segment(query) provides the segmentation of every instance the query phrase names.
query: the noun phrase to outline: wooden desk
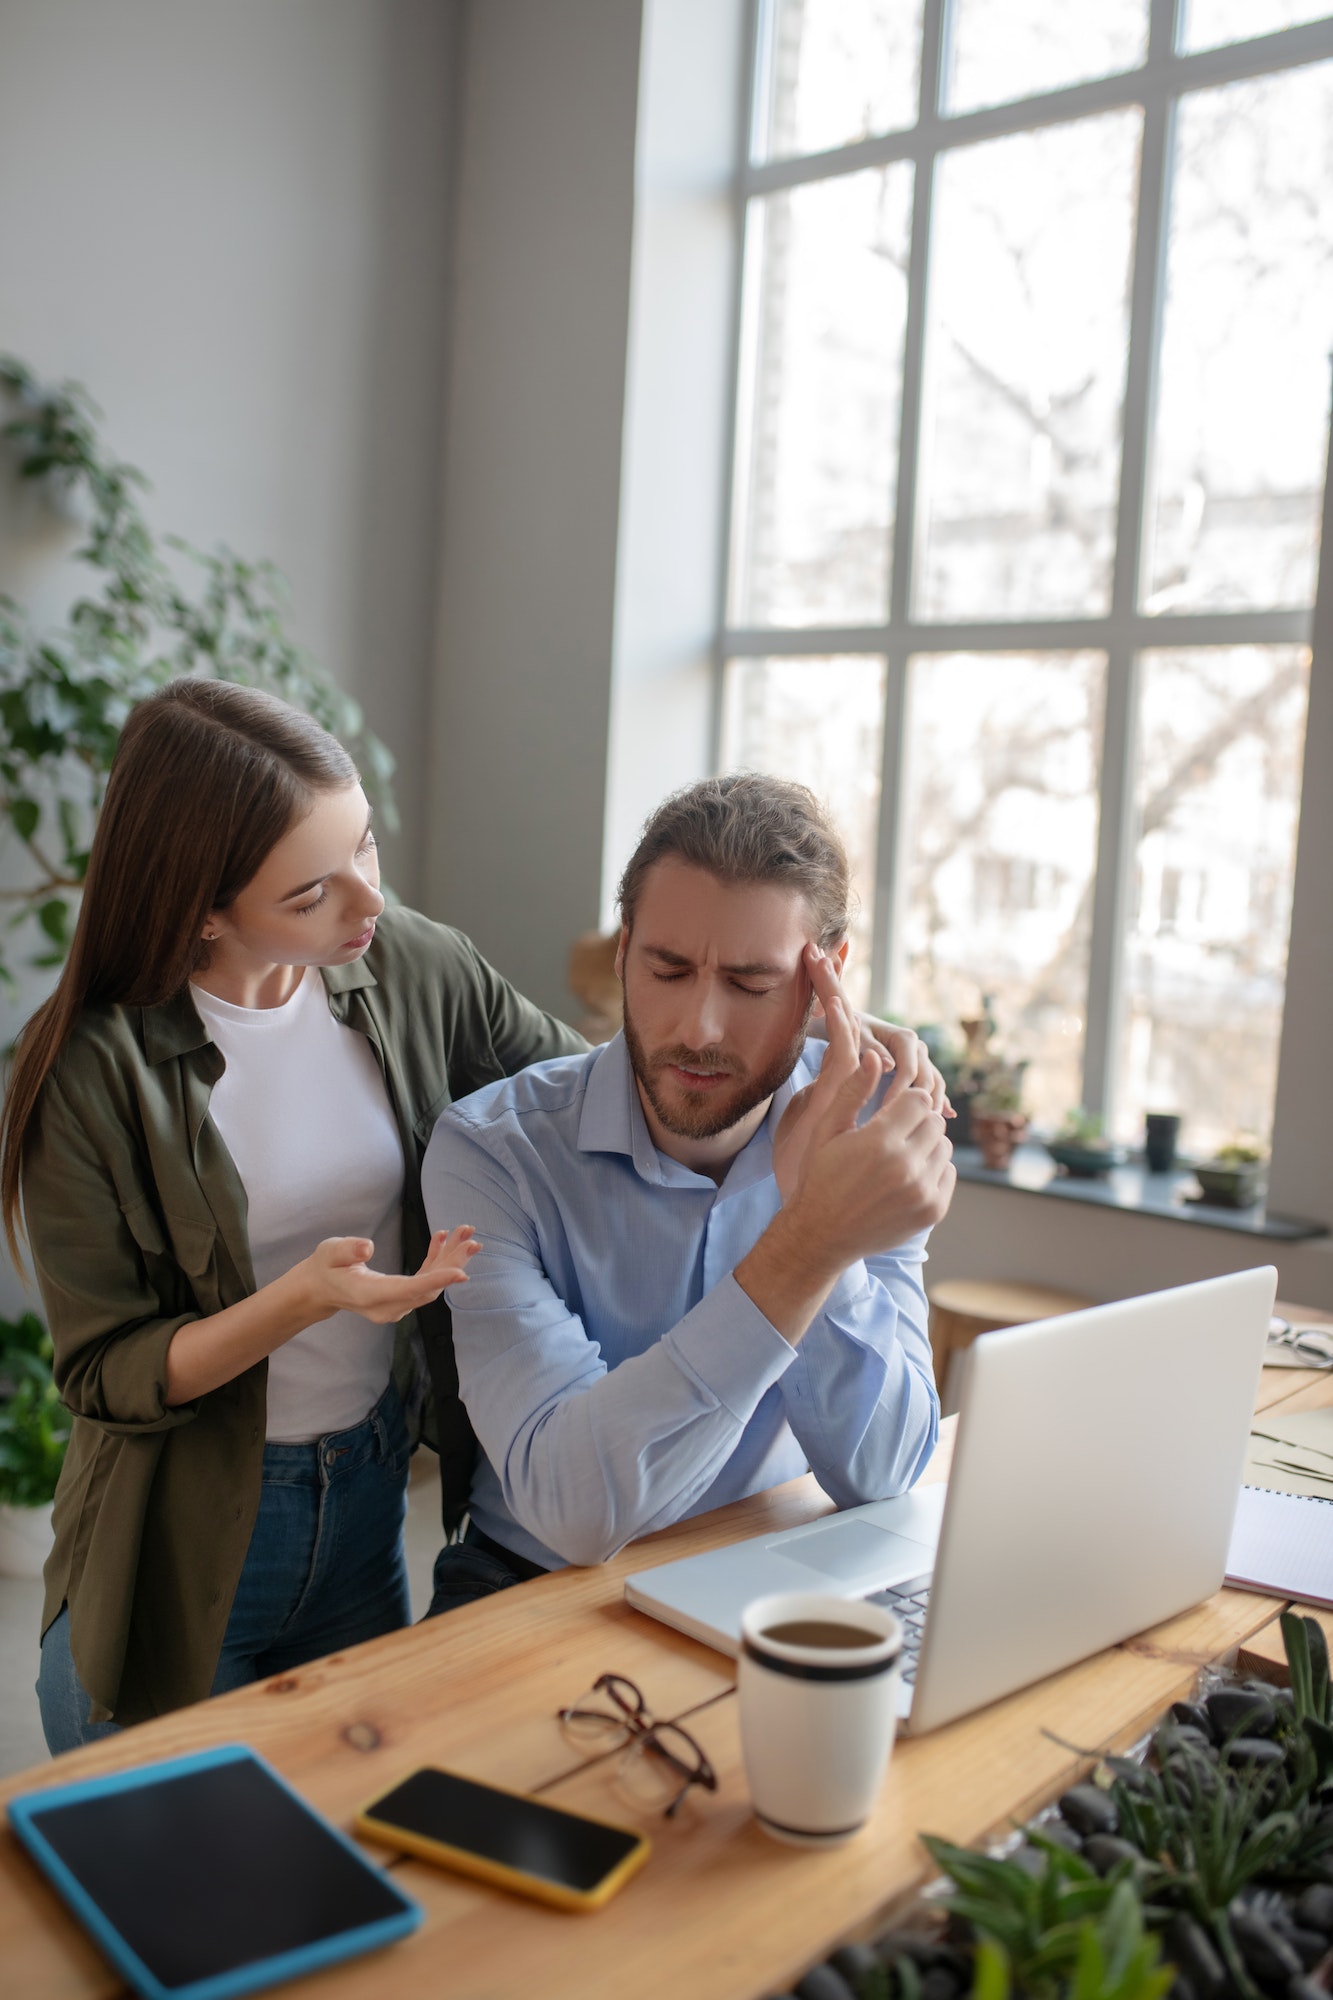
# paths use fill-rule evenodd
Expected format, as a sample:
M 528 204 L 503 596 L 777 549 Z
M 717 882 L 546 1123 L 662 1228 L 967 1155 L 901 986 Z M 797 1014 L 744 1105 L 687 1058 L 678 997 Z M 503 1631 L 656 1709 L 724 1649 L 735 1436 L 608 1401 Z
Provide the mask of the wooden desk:
M 809 1478 L 655 1535 L 599 1570 L 562 1573 L 155 1722 L 3 1782 L 0 1801 L 16 1792 L 223 1741 L 244 1740 L 264 1754 L 320 1809 L 346 1828 L 357 1806 L 422 1761 L 544 1793 L 552 1801 L 644 1826 L 655 1846 L 650 1866 L 598 1915 L 565 1915 L 402 1858 L 389 1863 L 427 1912 L 424 1927 L 406 1943 L 302 1983 L 292 1991 L 331 2000 L 379 2000 L 388 1992 L 466 2000 L 590 2000 L 690 1995 L 690 2000 L 752 2000 L 785 1987 L 847 1936 L 870 1933 L 931 1871 L 916 1834 L 931 1830 L 968 1844 L 1002 1832 L 1066 1787 L 1087 1762 L 1053 1739 L 1100 1749 L 1132 1743 L 1171 1700 L 1187 1695 L 1201 1666 L 1248 1642 L 1271 1653 L 1274 1600 L 1227 1589 L 1183 1615 L 944 1730 L 897 1745 L 872 1826 L 841 1850 L 814 1854 L 776 1846 L 759 1831 L 749 1813 L 741 1766 L 732 1662 L 625 1606 L 621 1581 L 631 1569 L 828 1512 L 828 1502 Z M 554 1716 L 608 1669 L 630 1674 L 660 1718 L 686 1717 L 720 1775 L 717 1794 L 692 1793 L 673 1822 L 640 1812 L 617 1784 L 617 1756 L 583 1759 L 566 1742 Z M 0 1836 L 0 1959 L 4 1990 L 31 2000 L 106 2000 L 125 1991 L 5 1829 Z M 1333 1381 L 1313 1371 L 1265 1370 L 1258 1407 L 1333 1403 Z M 928 1476 L 944 1476 L 952 1428 Z

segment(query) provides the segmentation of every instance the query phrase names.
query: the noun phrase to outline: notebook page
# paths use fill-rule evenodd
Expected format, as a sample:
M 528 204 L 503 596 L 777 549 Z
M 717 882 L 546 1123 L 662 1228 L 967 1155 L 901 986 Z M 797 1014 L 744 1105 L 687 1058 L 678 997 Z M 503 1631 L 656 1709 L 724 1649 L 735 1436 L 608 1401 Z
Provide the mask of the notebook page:
M 1333 1503 L 1246 1486 L 1241 1489 L 1227 1560 L 1227 1583 L 1333 1608 Z

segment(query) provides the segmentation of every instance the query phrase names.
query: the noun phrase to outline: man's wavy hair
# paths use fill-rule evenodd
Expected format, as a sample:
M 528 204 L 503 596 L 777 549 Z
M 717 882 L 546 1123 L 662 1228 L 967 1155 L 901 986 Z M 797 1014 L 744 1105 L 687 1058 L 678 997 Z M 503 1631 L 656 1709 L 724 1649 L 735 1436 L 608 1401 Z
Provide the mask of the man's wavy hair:
M 617 896 L 623 924 L 630 931 L 645 875 L 659 861 L 671 857 L 706 871 L 727 884 L 775 883 L 802 893 L 811 909 L 815 941 L 827 951 L 846 937 L 854 909 L 846 851 L 825 809 L 811 791 L 798 783 L 754 772 L 704 779 L 669 796 L 649 819 L 621 879 Z

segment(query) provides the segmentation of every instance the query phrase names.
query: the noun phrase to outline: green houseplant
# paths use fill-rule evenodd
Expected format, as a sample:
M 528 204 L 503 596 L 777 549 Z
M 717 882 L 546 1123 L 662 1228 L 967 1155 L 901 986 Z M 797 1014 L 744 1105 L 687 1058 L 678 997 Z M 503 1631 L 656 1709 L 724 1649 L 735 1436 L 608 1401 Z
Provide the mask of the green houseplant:
M 48 1333 L 34 1314 L 25 1312 L 15 1321 L 0 1321 L 0 1575 L 38 1576 L 51 1542 L 51 1507 L 69 1433 L 69 1419 L 51 1379 L 52 1348 Z
M 1266 1157 L 1261 1148 L 1251 1143 L 1235 1141 L 1221 1147 L 1211 1159 L 1194 1163 L 1194 1171 L 1206 1203 L 1237 1208 L 1251 1207 L 1259 1200 L 1265 1184 Z
M 205 554 L 174 537 L 158 538 L 139 504 L 145 476 L 111 456 L 98 433 L 99 409 L 76 383 L 46 388 L 23 362 L 0 357 L 0 437 L 17 475 L 83 532 L 74 557 L 92 575 L 89 592 L 76 598 L 61 629 L 38 633 L 14 600 L 0 596 L 0 819 L 23 857 L 0 888 L 11 914 L 0 930 L 0 980 L 14 986 L 14 935 L 27 940 L 28 963 L 49 967 L 64 961 L 85 871 L 90 830 L 121 728 L 132 703 L 177 675 L 203 674 L 267 689 L 309 712 L 349 748 L 384 824 L 394 828 L 390 754 L 365 727 L 361 711 L 285 633 L 283 582 L 271 564 L 243 559 L 224 546 Z

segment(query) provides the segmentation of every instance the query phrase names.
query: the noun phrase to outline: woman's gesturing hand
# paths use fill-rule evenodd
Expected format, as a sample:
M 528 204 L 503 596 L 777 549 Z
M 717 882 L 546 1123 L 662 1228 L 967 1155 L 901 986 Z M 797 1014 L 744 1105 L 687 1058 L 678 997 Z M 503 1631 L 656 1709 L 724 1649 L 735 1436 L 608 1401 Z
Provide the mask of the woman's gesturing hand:
M 338 1310 L 350 1311 L 377 1323 L 394 1322 L 437 1298 L 448 1285 L 466 1282 L 466 1265 L 480 1247 L 469 1224 L 447 1231 L 433 1234 L 426 1258 L 415 1275 L 389 1276 L 368 1268 L 374 1247 L 370 1238 L 336 1237 L 323 1240 L 303 1263 L 301 1274 L 311 1286 L 314 1306 L 311 1323 L 331 1317 Z

